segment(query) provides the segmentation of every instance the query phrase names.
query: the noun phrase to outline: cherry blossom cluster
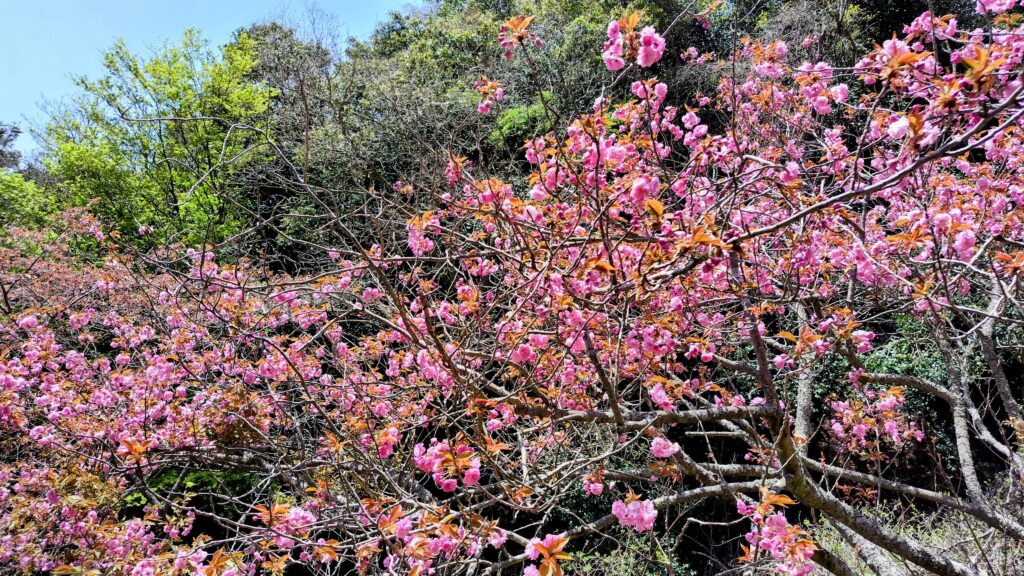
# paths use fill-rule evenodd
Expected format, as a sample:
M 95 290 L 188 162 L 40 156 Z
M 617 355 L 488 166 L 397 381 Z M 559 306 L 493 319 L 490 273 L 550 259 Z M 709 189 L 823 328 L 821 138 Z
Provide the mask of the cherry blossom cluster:
M 833 400 L 830 405 L 832 411 L 831 430 L 835 437 L 850 450 L 863 450 L 870 447 L 877 447 L 883 442 L 899 445 L 908 440 L 922 441 L 925 435 L 914 420 L 908 420 L 905 414 L 900 410 L 906 401 L 901 386 L 877 391 L 858 386 L 858 395 L 852 398 L 843 400 Z M 857 372 L 851 375 L 852 381 L 857 382 Z
M 631 493 L 625 500 L 616 500 L 612 505 L 611 511 L 621 525 L 634 528 L 638 532 L 644 532 L 652 530 L 658 515 L 654 502 L 650 500 L 643 500 Z
M 474 89 L 476 89 L 480 95 L 480 101 L 477 108 L 478 112 L 482 114 L 489 114 L 494 103 L 501 102 L 504 98 L 504 87 L 497 81 L 491 80 L 484 76 L 474 84 Z
M 571 556 L 563 550 L 569 539 L 556 534 L 548 534 L 543 539 L 537 538 L 532 538 L 526 546 L 526 554 L 531 561 L 540 561 L 538 565 L 531 564 L 526 566 L 523 571 L 523 576 L 550 576 L 562 574 L 559 562 L 571 560 Z
M 661 59 L 666 49 L 666 40 L 658 34 L 653 26 L 646 26 L 641 29 L 637 30 L 642 15 L 634 12 L 620 20 L 615 20 L 609 23 L 607 30 L 607 36 L 602 57 L 608 70 L 614 71 L 624 68 L 627 60 L 635 59 L 637 65 L 646 68 L 651 66 Z
M 505 58 L 512 58 L 516 49 L 522 46 L 534 45 L 538 47 L 543 44 L 542 40 L 534 33 L 528 29 L 535 19 L 531 16 L 524 16 L 520 15 L 509 19 L 500 25 L 499 30 L 498 39 L 499 43 L 503 50 L 503 54 Z
M 804 530 L 790 524 L 783 512 L 775 510 L 775 507 L 795 503 L 787 497 L 768 493 L 757 505 L 749 503 L 742 498 L 737 499 L 737 509 L 740 514 L 750 518 L 753 528 L 744 536 L 748 545 L 741 560 L 751 562 L 765 555 L 776 562 L 775 569 L 778 573 L 790 576 L 803 576 L 814 571 L 816 565 L 810 560 L 817 548 Z
M 426 449 L 423 444 L 417 444 L 414 450 L 414 459 L 417 467 L 424 472 L 431 474 L 434 481 L 444 492 L 451 492 L 457 489 L 460 477 L 463 486 L 474 486 L 480 479 L 480 459 L 475 456 L 475 449 L 461 442 L 452 449 L 447 442 L 442 442 L 432 439 L 430 447 Z

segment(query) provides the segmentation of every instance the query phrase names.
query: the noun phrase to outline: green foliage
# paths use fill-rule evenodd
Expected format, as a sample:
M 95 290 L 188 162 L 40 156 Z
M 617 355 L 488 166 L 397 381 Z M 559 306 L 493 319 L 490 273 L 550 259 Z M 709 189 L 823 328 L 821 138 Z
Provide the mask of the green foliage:
M 11 226 L 35 227 L 45 224 L 47 218 L 54 210 L 53 198 L 43 189 L 21 175 L 0 170 L 0 225 Z
M 672 538 L 658 536 L 652 533 L 639 534 L 630 529 L 616 527 L 611 529 L 611 535 L 617 547 L 615 553 L 585 550 L 573 553 L 573 560 L 564 564 L 565 574 L 595 576 L 691 576 L 697 573 L 678 561 L 673 549 L 674 543 Z
M 131 492 L 124 497 L 118 504 L 118 508 L 129 508 L 146 506 L 149 502 L 142 492 Z
M 244 222 L 241 208 L 226 198 L 233 176 L 250 157 L 261 141 L 259 128 L 273 96 L 272 91 L 246 79 L 256 64 L 253 41 L 243 35 L 216 55 L 195 31 L 189 30 L 178 44 L 166 44 L 148 60 L 131 53 L 121 40 L 104 57 L 105 76 L 97 80 L 77 79 L 82 92 L 67 111 L 52 118 L 46 128 L 46 165 L 61 182 L 62 195 L 71 205 L 82 205 L 97 198 L 96 212 L 123 235 L 133 235 L 142 224 L 156 228 L 158 240 L 174 236 L 189 243 L 220 239 L 238 231 Z
M 519 106 L 505 109 L 500 112 L 497 119 L 497 128 L 489 134 L 488 142 L 493 146 L 510 145 L 513 149 L 521 145 L 526 139 L 543 134 L 547 124 L 545 110 L 541 104 L 533 104 L 526 106 Z
M 240 496 L 252 490 L 259 480 L 258 476 L 252 472 L 232 471 L 217 471 L 197 470 L 185 472 L 179 468 L 168 468 L 155 473 L 148 481 L 148 487 L 155 495 L 166 495 L 176 490 L 191 493 L 218 493 L 233 496 Z M 119 509 L 152 504 L 143 492 L 132 492 L 125 495 L 118 504 Z
M 911 504 L 889 502 L 872 510 L 873 520 L 904 537 L 916 539 L 933 549 L 950 551 L 951 557 L 968 565 L 982 565 L 998 574 L 1020 574 L 1024 568 L 1024 543 L 995 532 L 975 518 L 958 510 L 943 507 L 923 510 Z M 828 550 L 847 561 L 856 574 L 870 574 L 874 573 L 848 541 L 837 532 L 833 524 L 821 519 L 814 528 L 815 540 L 821 548 Z M 991 491 L 993 500 L 1000 509 L 1012 510 L 1019 514 L 1021 506 L 1018 498 L 1008 497 L 1004 490 L 995 489 Z M 964 545 L 965 541 L 984 542 L 984 550 L 979 553 Z M 891 560 L 898 562 L 892 555 Z
M 424 15 L 407 15 L 392 13 L 389 20 L 379 26 L 368 42 L 354 42 L 347 53 L 351 61 L 363 59 L 385 59 L 405 75 L 425 76 L 450 82 L 455 81 L 470 68 L 476 68 L 489 61 L 493 61 L 498 53 L 497 34 L 500 20 L 497 14 L 471 6 L 457 13 L 443 9 Z
M 899 315 L 894 318 L 895 328 L 893 336 L 882 345 L 877 347 L 865 359 L 865 365 L 868 370 L 874 372 L 909 375 L 944 384 L 948 381 L 948 373 L 940 353 L 928 340 L 927 326 L 920 320 L 907 315 Z

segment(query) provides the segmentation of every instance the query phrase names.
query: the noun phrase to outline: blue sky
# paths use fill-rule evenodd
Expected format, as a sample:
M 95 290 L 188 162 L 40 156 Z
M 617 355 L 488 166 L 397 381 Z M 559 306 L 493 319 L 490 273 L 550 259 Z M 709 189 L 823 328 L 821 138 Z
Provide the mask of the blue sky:
M 80 75 L 95 77 L 102 73 L 101 54 L 119 38 L 124 38 L 133 51 L 145 52 L 167 40 L 177 40 L 185 28 L 197 28 L 214 46 L 228 41 L 234 31 L 253 22 L 276 18 L 286 13 L 294 21 L 301 21 L 311 6 L 319 8 L 335 17 L 341 37 L 364 37 L 391 11 L 421 3 L 414 0 L 323 0 L 313 3 L 302 0 L 0 0 L 0 120 L 17 123 L 27 130 L 27 124 L 43 117 L 38 105 L 45 100 L 57 101 L 76 90 L 70 77 Z M 24 133 L 17 143 L 17 148 L 27 153 L 36 147 L 30 136 Z

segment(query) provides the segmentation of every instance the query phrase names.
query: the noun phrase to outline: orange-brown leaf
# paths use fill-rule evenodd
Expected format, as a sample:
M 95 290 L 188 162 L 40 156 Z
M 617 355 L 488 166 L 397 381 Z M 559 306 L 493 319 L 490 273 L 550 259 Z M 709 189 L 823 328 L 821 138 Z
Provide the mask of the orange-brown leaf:
M 664 206 L 659 200 L 652 198 L 646 200 L 645 205 L 645 210 L 656 218 L 660 218 L 664 213 Z

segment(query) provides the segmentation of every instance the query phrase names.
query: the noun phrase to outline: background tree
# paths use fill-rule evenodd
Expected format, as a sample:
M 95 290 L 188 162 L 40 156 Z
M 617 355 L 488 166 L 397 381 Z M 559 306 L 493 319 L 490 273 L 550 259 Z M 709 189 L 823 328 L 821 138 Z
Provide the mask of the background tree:
M 187 31 L 178 45 L 167 45 L 146 61 L 130 53 L 120 42 L 103 57 L 107 75 L 97 80 L 78 79 L 82 94 L 75 98 L 67 111 L 52 118 L 42 135 L 48 166 L 70 203 L 80 205 L 97 198 L 96 213 L 105 220 L 117 225 L 119 233 L 139 238 L 152 233 L 157 238 L 222 240 L 241 230 L 248 207 L 232 185 L 235 172 L 268 144 L 263 120 L 273 91 L 245 79 L 256 64 L 253 41 L 241 36 L 236 43 L 224 47 L 218 56 L 210 51 L 195 31 Z
M 7 169 L 16 167 L 20 161 L 20 152 L 14 149 L 14 143 L 22 132 L 16 125 L 7 123 L 0 122 L 0 169 Z

